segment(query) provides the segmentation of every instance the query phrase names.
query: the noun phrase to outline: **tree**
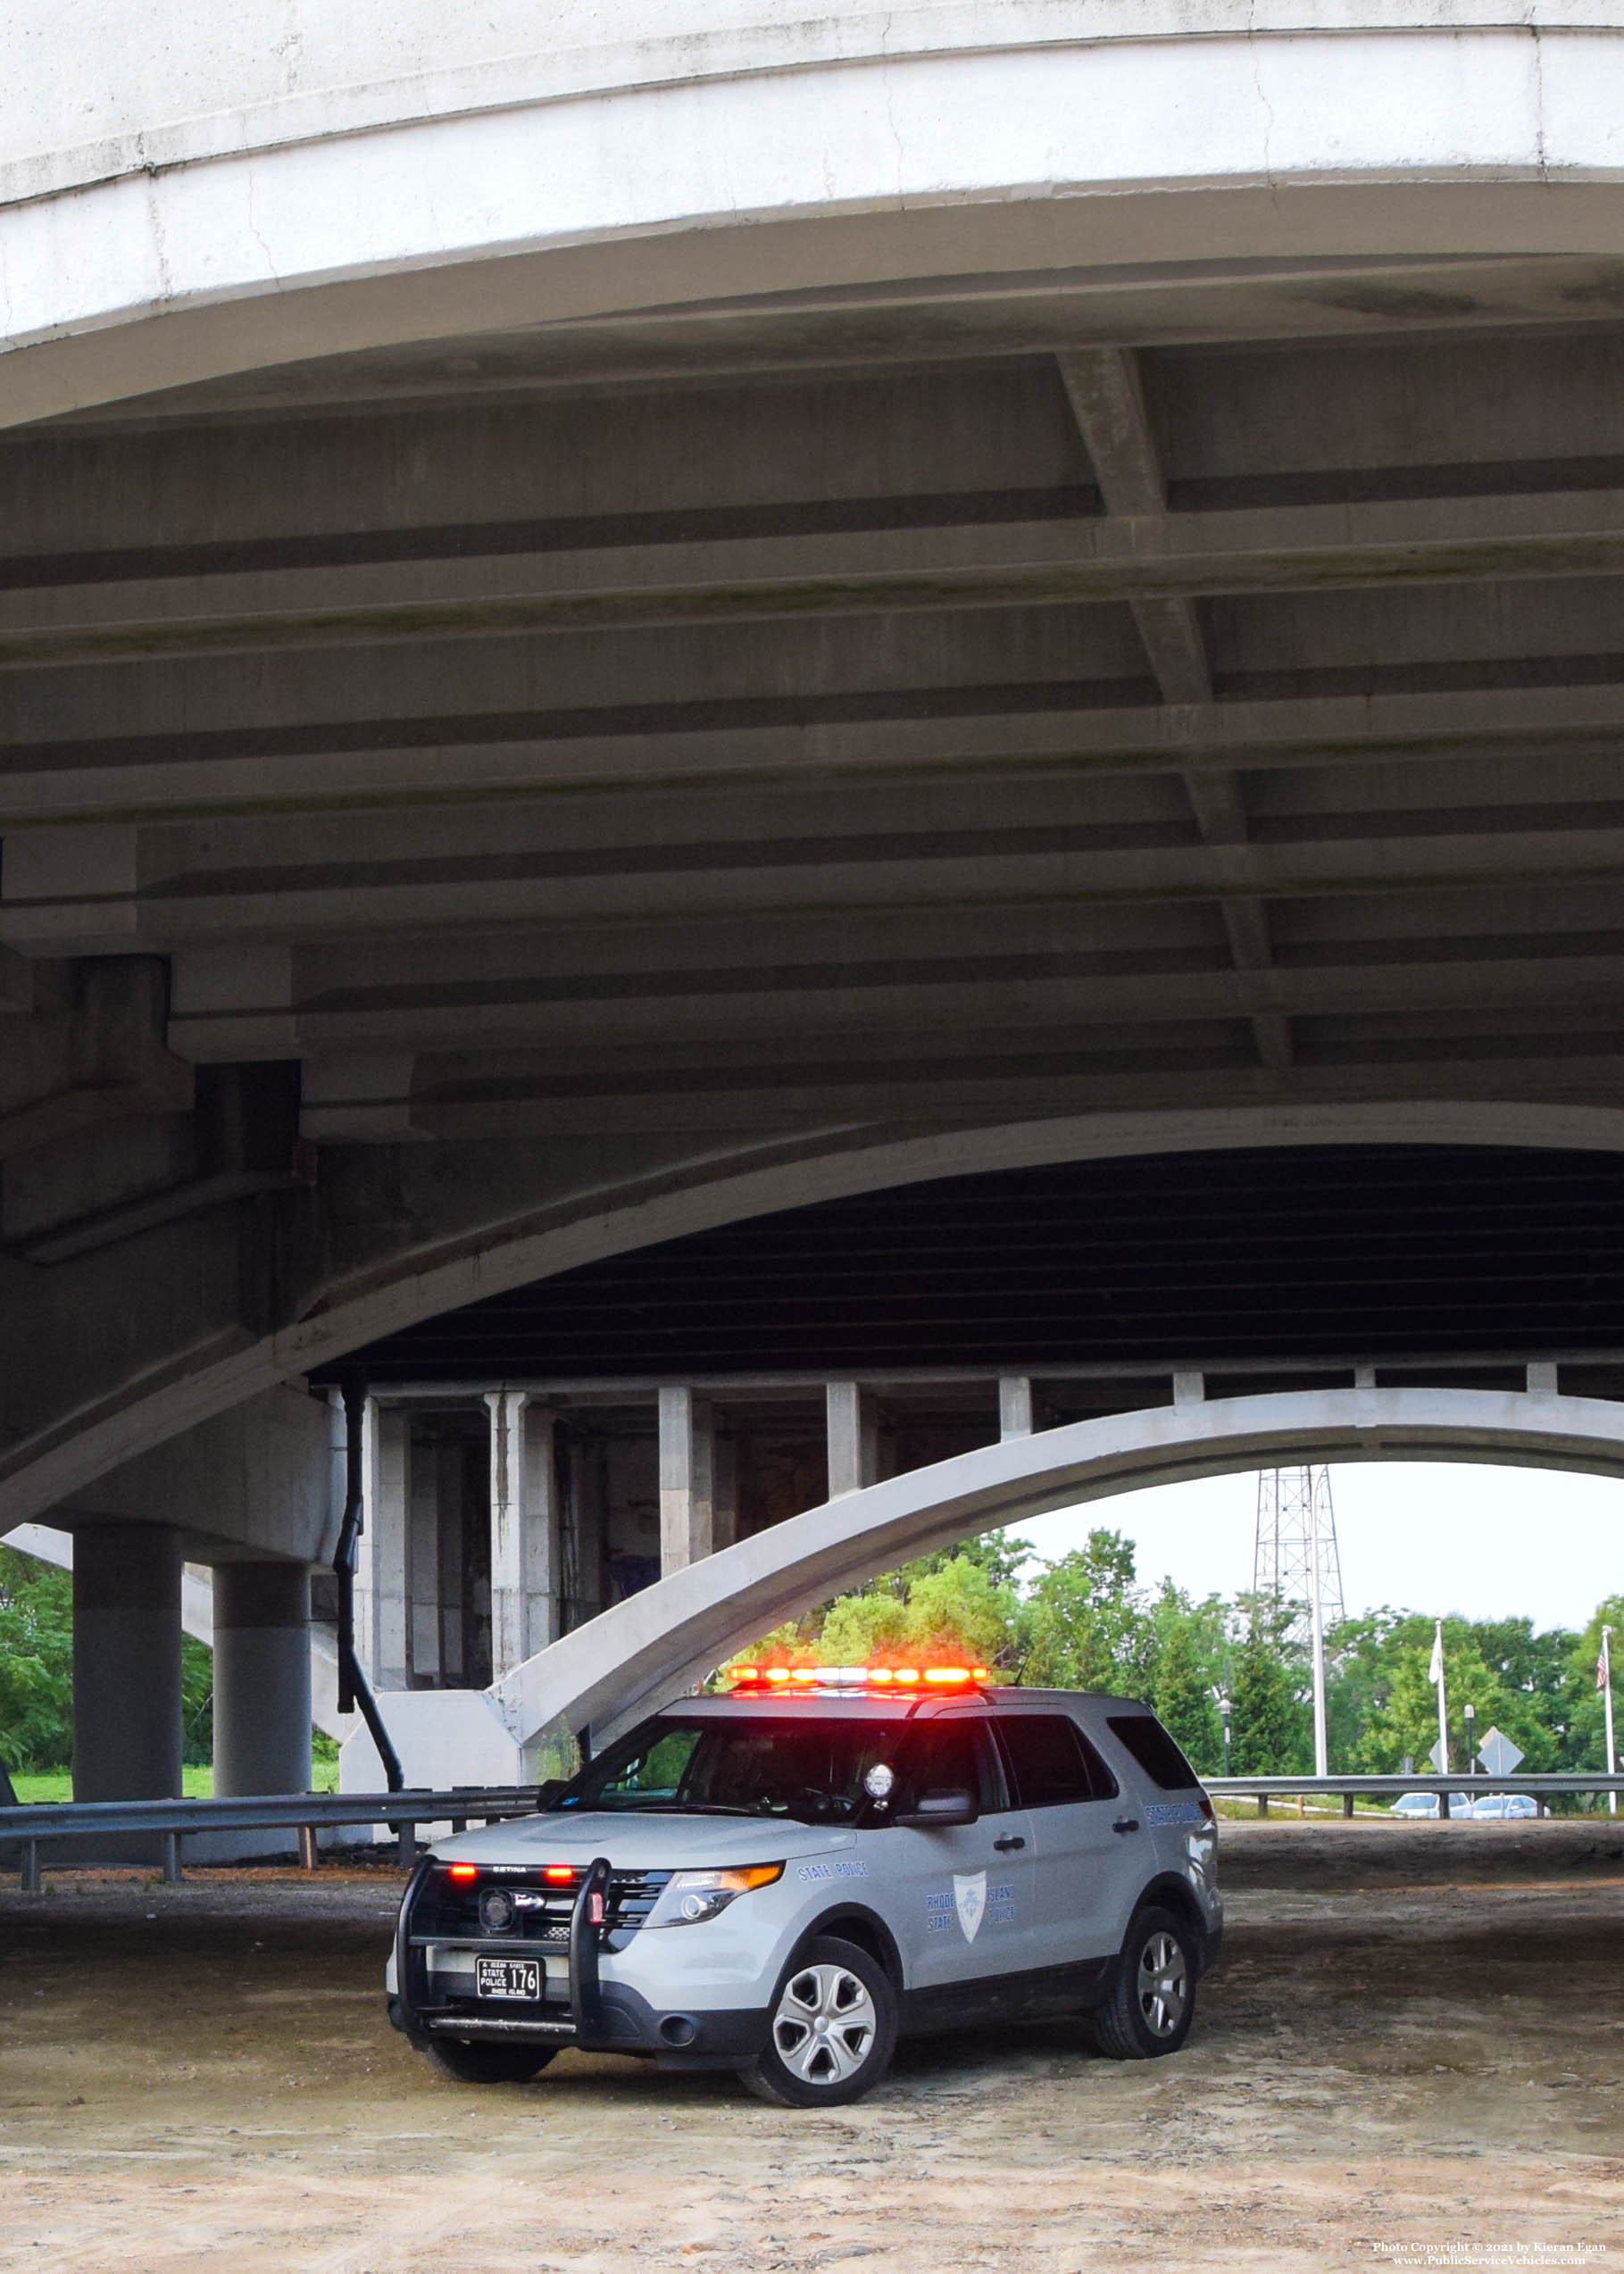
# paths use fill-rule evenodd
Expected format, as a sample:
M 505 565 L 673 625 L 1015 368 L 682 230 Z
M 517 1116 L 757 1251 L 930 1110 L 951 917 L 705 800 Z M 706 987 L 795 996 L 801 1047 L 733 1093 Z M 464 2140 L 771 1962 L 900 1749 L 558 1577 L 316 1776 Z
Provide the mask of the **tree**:
M 0 1547 L 0 1758 L 11 1770 L 37 1771 L 64 1768 L 71 1762 L 72 1745 L 71 1578 L 68 1573 L 15 1551 Z
M 1221 1604 L 1216 1596 L 1194 1608 L 1186 1595 L 1167 1579 L 1151 1615 L 1156 1636 L 1153 1703 L 1159 1716 L 1200 1774 L 1220 1773 L 1222 1766 L 1221 1728 L 1213 1692 L 1222 1677 L 1226 1652 Z
M 71 1767 L 73 1747 L 72 1678 L 72 1584 L 71 1573 L 15 1550 L 0 1547 L 0 1758 L 10 1770 L 33 1773 Z M 188 1636 L 182 1642 L 183 1759 L 189 1764 L 208 1764 L 212 1759 L 212 1651 Z
M 1602 1601 L 1583 1632 L 1573 1639 L 1567 1661 L 1568 1695 L 1570 1704 L 1563 1766 L 1599 1770 L 1605 1769 L 1604 1703 L 1595 1679 L 1603 1623 L 1613 1628 L 1612 1652 L 1615 1739 L 1624 1742 L 1624 1595 L 1613 1595 Z
M 1384 1639 L 1373 1707 L 1354 1750 L 1353 1768 L 1371 1773 L 1394 1773 L 1407 1754 L 1419 1764 L 1426 1761 L 1437 1739 L 1437 1693 L 1429 1674 L 1434 1623 L 1419 1614 L 1406 1614 L 1394 1623 Z M 1472 1703 L 1478 1739 L 1496 1724 L 1523 1749 L 1530 1770 L 1550 1767 L 1559 1742 L 1531 1692 L 1511 1687 L 1485 1656 L 1471 1624 L 1453 1617 L 1443 1621 L 1445 1684 L 1448 1709 L 1450 1767 L 1465 1772 L 1468 1753 L 1464 1706 Z
M 1263 1775 L 1306 1772 L 1312 1765 L 1312 1713 L 1303 1696 L 1303 1673 L 1300 1653 L 1287 1641 L 1293 1607 L 1271 1597 L 1253 1595 L 1238 1599 L 1243 1622 L 1234 1658 L 1231 1692 L 1233 1766 L 1237 1773 Z
M 1086 1545 L 1045 1566 L 1029 1590 L 1021 1628 L 1025 1649 L 1021 1678 L 1034 1685 L 1122 1692 L 1148 1699 L 1153 1689 L 1156 1631 L 1145 1598 L 1135 1584 L 1135 1552 L 1131 1541 L 1117 1532 L 1097 1528 L 1090 1532 Z

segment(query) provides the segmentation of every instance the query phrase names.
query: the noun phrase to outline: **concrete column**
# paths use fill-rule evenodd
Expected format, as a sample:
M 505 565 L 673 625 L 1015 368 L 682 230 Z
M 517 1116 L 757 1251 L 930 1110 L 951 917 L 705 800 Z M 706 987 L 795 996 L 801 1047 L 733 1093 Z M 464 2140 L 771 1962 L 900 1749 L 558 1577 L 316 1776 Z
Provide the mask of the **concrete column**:
M 604 1493 L 604 1458 L 602 1439 L 587 1430 L 572 1430 L 567 1451 L 568 1493 L 560 1495 L 560 1553 L 562 1631 L 571 1631 L 598 1613 L 602 1606 L 602 1577 Z
M 398 1690 L 409 1687 L 407 1637 L 407 1487 L 409 1467 L 409 1415 L 402 1409 L 369 1401 L 366 1409 L 363 1526 L 359 1578 L 364 1582 L 364 1599 L 357 1603 L 357 1643 L 363 1667 L 377 1690 Z
M 469 1676 L 465 1647 L 467 1613 L 471 1606 L 465 1602 L 464 1528 L 468 1520 L 465 1487 L 464 1448 L 460 1439 L 454 1437 L 441 1439 L 433 1465 L 435 1479 L 435 1626 L 438 1646 L 437 1671 L 445 1687 L 463 1687 Z
M 440 1674 L 439 1463 L 436 1446 L 421 1443 L 412 1445 L 408 1433 L 406 1486 L 407 1687 L 437 1687 Z
M 1028 1377 L 1000 1378 L 998 1385 L 1001 1440 L 1028 1437 L 1033 1433 L 1033 1403 L 1031 1381 Z
M 284 1562 L 216 1564 L 213 1570 L 213 1654 L 214 1792 L 220 1797 L 305 1792 L 311 1782 L 311 1678 L 308 1574 L 304 1565 Z
M 713 1424 L 712 1442 L 712 1548 L 714 1553 L 734 1545 L 737 1539 L 737 1442 L 736 1437 L 717 1435 Z
M 662 1387 L 658 1392 L 661 1525 L 661 1569 L 662 1577 L 712 1553 L 712 1442 L 709 1411 L 687 1387 Z
M 873 1485 L 878 1477 L 878 1419 L 871 1396 L 853 1381 L 829 1381 L 826 1389 L 829 1499 Z
M 79 1801 L 173 1798 L 181 1793 L 181 1546 L 179 1530 L 162 1524 L 85 1524 L 75 1530 L 73 1586 L 74 1797 Z
M 559 1487 L 555 1445 L 555 1417 L 549 1408 L 533 1404 L 526 1393 L 500 1391 L 486 1396 L 491 1413 L 491 1558 L 493 1680 L 501 1680 L 518 1665 L 558 1637 L 560 1629 Z

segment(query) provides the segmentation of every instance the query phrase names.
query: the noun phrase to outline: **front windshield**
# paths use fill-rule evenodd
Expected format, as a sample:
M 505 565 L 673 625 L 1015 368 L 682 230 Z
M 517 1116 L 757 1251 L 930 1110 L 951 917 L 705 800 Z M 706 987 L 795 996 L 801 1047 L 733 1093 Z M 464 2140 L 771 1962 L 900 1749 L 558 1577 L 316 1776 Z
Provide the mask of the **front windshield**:
M 904 1729 L 895 1721 L 805 1718 L 800 1715 L 739 1720 L 665 1719 L 646 1724 L 585 1768 L 554 1804 L 560 1809 L 737 1814 L 821 1824 L 885 1820 L 888 1807 L 864 1787 L 870 1770 L 895 1761 Z

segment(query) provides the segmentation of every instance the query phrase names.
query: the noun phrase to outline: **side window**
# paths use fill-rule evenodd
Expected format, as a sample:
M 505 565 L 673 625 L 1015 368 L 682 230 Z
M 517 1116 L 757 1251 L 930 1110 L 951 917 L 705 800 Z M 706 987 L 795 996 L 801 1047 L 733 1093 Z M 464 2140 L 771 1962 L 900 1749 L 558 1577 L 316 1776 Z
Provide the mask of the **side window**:
M 1034 1808 L 1115 1797 L 1119 1787 L 1097 1753 L 1067 1715 L 1011 1713 L 999 1718 L 1000 1736 L 1012 1765 L 1019 1804 Z
M 923 1793 L 941 1789 L 968 1789 L 976 1795 L 978 1807 L 985 1812 L 1003 1805 L 996 1765 L 983 1724 L 965 1718 L 913 1725 L 894 1812 L 907 1813 Z
M 1149 1713 L 1109 1716 L 1106 1723 L 1112 1734 L 1156 1786 L 1164 1790 L 1187 1791 L 1197 1786 L 1199 1780 L 1185 1755 L 1163 1726 Z
M 613 1766 L 590 1797 L 589 1805 L 634 1804 L 674 1796 L 702 1734 L 698 1728 L 692 1726 L 653 1730 L 634 1753 Z

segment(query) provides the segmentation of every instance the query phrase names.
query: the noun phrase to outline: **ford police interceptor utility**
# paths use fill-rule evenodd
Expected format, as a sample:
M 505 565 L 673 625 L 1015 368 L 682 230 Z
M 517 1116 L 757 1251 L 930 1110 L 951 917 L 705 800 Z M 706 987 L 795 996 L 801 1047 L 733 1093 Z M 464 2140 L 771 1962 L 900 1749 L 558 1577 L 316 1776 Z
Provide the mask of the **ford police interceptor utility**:
M 854 2101 L 884 2076 L 898 2034 L 1077 2012 L 1100 2052 L 1126 2060 L 1174 2053 L 1189 2034 L 1198 1980 L 1214 1961 L 1222 1930 L 1212 1810 L 1187 1760 L 1147 1708 L 1123 1697 L 980 1686 L 978 1669 L 735 1669 L 731 1693 L 690 1698 L 651 1717 L 547 1795 L 541 1813 L 443 1841 L 417 1867 L 404 1895 L 387 1985 L 391 2021 L 446 2075 L 468 2083 L 526 2080 L 566 2046 L 644 2055 L 670 2069 L 733 2067 L 759 2096 L 790 2106 Z

